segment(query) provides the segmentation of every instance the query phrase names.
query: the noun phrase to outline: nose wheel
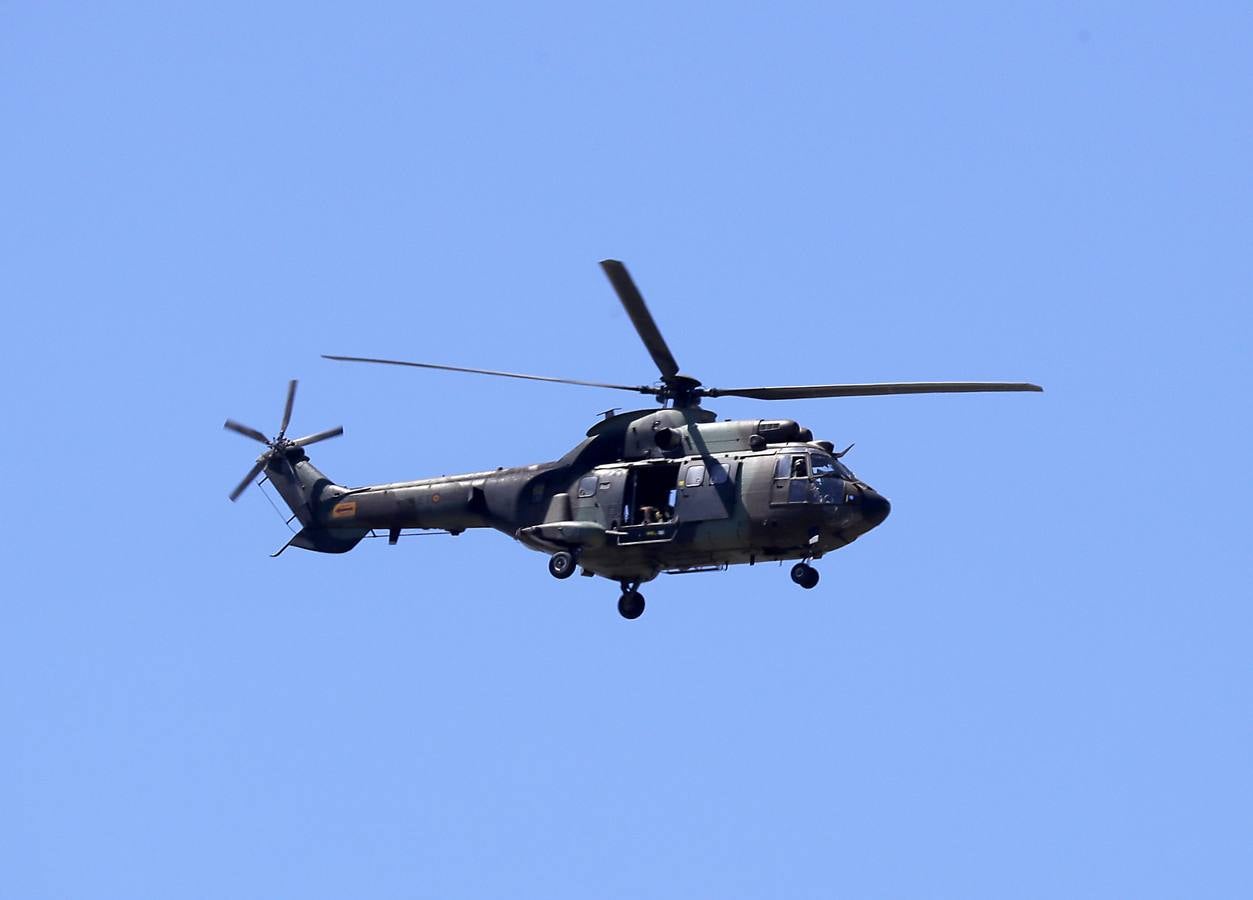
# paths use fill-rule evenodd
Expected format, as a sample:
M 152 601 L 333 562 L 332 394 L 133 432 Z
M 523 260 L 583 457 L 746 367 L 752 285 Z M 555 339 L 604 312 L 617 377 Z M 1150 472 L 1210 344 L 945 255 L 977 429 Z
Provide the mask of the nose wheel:
M 818 570 L 807 563 L 801 562 L 793 566 L 791 570 L 791 580 L 805 589 L 812 589 L 818 584 L 820 577 Z
M 637 586 L 623 582 L 623 592 L 618 601 L 618 610 L 621 616 L 629 620 L 637 619 L 643 614 L 645 607 L 645 597 L 637 590 Z

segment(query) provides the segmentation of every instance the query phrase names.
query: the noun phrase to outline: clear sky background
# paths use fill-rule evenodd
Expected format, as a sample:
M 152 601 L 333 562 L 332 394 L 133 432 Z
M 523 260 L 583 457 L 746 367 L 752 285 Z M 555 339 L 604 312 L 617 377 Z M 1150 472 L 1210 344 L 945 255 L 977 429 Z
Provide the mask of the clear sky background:
M 1253 897 L 1253 697 L 1249 443 L 1253 190 L 1253 8 L 1247 3 L 499 4 L 7 3 L 0 7 L 0 214 L 6 497 L 0 636 L 0 898 L 678 897 L 1023 898 Z M 636 401 L 607 391 L 323 362 L 321 352 L 390 356 L 606 381 L 649 381 L 656 373 L 595 262 L 610 255 L 628 262 L 683 368 L 712 385 L 927 379 L 1032 379 L 1046 394 L 709 403 L 722 417 L 790 416 L 852 451 L 850 465 L 894 501 L 889 521 L 821 563 L 822 585 L 806 593 L 773 566 L 654 581 L 642 620 L 619 619 L 614 583 L 549 578 L 542 557 L 493 532 L 364 544 L 348 556 L 268 555 L 289 536 L 260 491 L 226 501 L 259 448 L 220 427 L 227 415 L 273 433 L 288 377 L 301 378 L 293 431 L 347 427 L 311 455 L 337 481 L 360 484 L 555 459 L 577 442 L 601 409 Z

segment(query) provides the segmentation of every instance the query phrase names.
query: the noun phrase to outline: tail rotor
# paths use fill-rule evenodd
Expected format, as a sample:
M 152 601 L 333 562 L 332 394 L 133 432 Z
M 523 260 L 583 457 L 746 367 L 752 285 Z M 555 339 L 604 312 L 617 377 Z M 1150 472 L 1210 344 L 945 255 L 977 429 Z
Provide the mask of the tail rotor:
M 252 469 L 228 496 L 234 502 L 273 460 L 280 459 L 286 467 L 293 481 L 299 482 L 289 452 L 342 434 L 344 429 L 340 426 L 295 439 L 286 439 L 286 432 L 290 423 L 294 402 L 297 380 L 290 380 L 280 430 L 274 438 L 267 438 L 262 432 L 230 419 L 225 420 L 224 428 L 235 432 L 265 445 L 268 449 L 258 457 Z

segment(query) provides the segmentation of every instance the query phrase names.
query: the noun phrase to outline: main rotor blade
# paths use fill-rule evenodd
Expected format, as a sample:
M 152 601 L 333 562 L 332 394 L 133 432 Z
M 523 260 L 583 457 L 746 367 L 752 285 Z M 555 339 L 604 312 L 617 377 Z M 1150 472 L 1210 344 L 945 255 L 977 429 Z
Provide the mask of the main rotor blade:
M 224 422 L 224 428 L 234 431 L 264 444 L 269 445 L 269 439 L 259 431 L 229 419 Z
M 629 391 L 643 393 L 657 393 L 658 389 L 650 386 L 631 386 L 507 372 L 501 371 L 397 360 L 330 355 L 323 354 L 323 358 L 338 361 L 360 362 L 424 368 L 513 378 L 554 383 L 558 383 Z
M 279 432 L 279 436 L 284 436 L 290 421 L 293 409 L 297 381 L 293 379 L 289 383 L 284 412 Z
M 290 443 L 295 447 L 302 447 L 310 445 L 326 439 L 332 438 L 343 434 L 344 430 L 342 426 L 337 427 L 296 439 Z
M 801 399 L 908 394 L 943 393 L 1043 391 L 1042 387 L 1028 383 L 976 382 L 908 382 L 902 383 L 839 384 L 798 386 L 754 387 L 727 389 L 712 388 L 700 390 L 705 397 L 732 396 L 763 400 Z
M 623 263 L 617 260 L 607 259 L 599 263 L 607 275 L 630 319 L 664 378 L 669 378 L 678 374 L 679 367 L 660 332 L 631 276 Z
M 236 500 L 266 466 L 269 460 L 269 455 L 267 454 L 260 459 L 251 470 L 231 493 L 229 497 L 232 502 Z

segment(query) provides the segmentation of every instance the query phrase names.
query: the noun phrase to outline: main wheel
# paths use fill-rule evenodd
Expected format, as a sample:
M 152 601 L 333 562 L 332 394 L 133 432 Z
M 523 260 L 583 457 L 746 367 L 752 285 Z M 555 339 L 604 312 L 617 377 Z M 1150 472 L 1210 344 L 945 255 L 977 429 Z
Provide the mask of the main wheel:
M 818 570 L 805 563 L 798 563 L 791 568 L 791 577 L 794 582 L 805 589 L 811 589 L 818 584 L 820 576 Z
M 623 592 L 618 602 L 618 610 L 621 616 L 630 620 L 637 619 L 645 610 L 645 600 L 642 594 L 634 590 Z
M 564 579 L 569 577 L 574 574 L 576 567 L 574 556 L 569 551 L 558 551 L 551 556 L 548 565 L 549 572 L 554 577 L 560 579 Z

